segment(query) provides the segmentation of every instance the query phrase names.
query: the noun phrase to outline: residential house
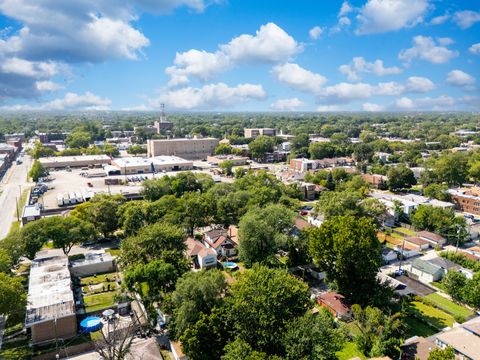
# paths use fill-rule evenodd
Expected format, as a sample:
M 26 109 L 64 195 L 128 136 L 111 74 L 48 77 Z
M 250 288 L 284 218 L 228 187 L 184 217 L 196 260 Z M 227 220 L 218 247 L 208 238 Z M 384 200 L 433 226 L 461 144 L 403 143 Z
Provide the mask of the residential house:
M 433 246 L 431 247 L 442 247 L 446 244 L 446 239 L 442 236 L 432 232 L 426 231 L 421 231 L 417 233 L 418 237 L 427 241 Z
M 85 254 L 84 258 L 72 261 L 70 265 L 72 274 L 80 277 L 103 273 L 111 272 L 115 270 L 115 265 L 114 260 L 111 254 L 103 250 L 95 252 Z
M 410 273 L 419 280 L 426 283 L 429 283 L 440 280 L 443 276 L 444 273 L 442 268 L 436 265 L 424 260 L 420 259 L 415 259 L 412 263 L 410 267 Z
M 418 246 L 421 250 L 425 250 L 429 248 L 431 243 L 426 240 L 416 236 L 408 236 L 410 237 L 405 237 L 404 240 L 405 242 L 410 244 L 414 246 Z
M 351 310 L 351 306 L 346 300 L 343 295 L 339 294 L 335 292 L 325 292 L 327 293 L 320 294 L 317 298 L 317 303 L 328 310 L 335 317 L 340 320 L 347 321 L 351 319 L 352 315 Z
M 414 337 L 407 339 L 401 347 L 401 355 L 400 360 L 428 360 L 429 355 L 431 351 L 437 348 L 437 345 L 433 342 L 423 337 L 414 336 Z
M 471 270 L 464 268 L 452 261 L 442 257 L 436 257 L 427 261 L 442 268 L 444 275 L 446 275 L 448 271 L 453 271 L 460 272 L 465 275 L 468 279 L 472 279 L 474 274 Z
M 195 268 L 215 268 L 217 264 L 217 259 L 216 252 L 212 249 L 208 249 L 202 242 L 198 241 L 190 237 L 185 240 L 186 249 L 185 253 L 187 258 L 191 259 L 193 263 Z
M 303 219 L 302 217 L 298 216 L 297 216 L 294 221 L 294 228 L 292 229 L 292 233 L 293 235 L 298 237 L 300 235 L 301 231 L 312 226 L 309 222 Z
M 387 187 L 387 183 L 388 179 L 387 176 L 375 174 L 363 174 L 361 175 L 363 179 L 364 180 L 375 188 L 377 189 L 381 189 L 385 190 Z
M 480 360 L 480 318 L 478 316 L 458 326 L 441 332 L 435 335 L 435 342 L 438 347 L 443 349 L 449 346 L 453 348 L 455 352 L 455 358 L 463 360 Z
M 391 249 L 387 247 L 384 247 L 382 250 L 382 257 L 384 261 L 385 264 L 388 264 L 398 259 L 398 256 L 396 252 Z
M 225 257 L 229 257 L 237 255 L 237 246 L 228 236 L 228 229 L 212 229 L 212 230 L 205 232 L 203 236 L 203 242 L 206 247 L 215 250 L 218 256 Z

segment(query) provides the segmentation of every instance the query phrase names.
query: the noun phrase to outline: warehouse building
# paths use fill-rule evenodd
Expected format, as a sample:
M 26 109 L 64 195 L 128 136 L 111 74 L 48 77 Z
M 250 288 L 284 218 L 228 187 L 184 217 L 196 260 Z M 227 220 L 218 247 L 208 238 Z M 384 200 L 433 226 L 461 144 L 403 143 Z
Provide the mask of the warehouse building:
M 122 175 L 138 174 L 167 171 L 193 170 L 193 163 L 189 161 L 176 156 L 156 156 L 158 157 L 146 158 L 137 157 L 117 158 L 112 160 L 112 167 L 118 169 Z
M 214 156 L 208 156 L 207 158 L 207 162 L 217 166 L 221 164 L 226 161 L 231 161 L 233 164 L 233 166 L 241 166 L 246 165 L 249 159 L 248 157 L 232 155 L 216 155 Z
M 45 168 L 50 169 L 58 169 L 70 167 L 70 168 L 79 167 L 100 167 L 105 164 L 111 164 L 111 158 L 106 155 L 80 155 L 78 156 L 68 156 L 50 157 L 40 158 L 39 161 Z
M 74 299 L 67 256 L 49 256 L 51 257 L 38 258 L 32 261 L 29 280 L 29 286 L 26 313 L 25 326 L 31 329 L 32 341 L 35 344 L 52 341 L 59 339 L 67 339 L 76 335 L 77 331 L 77 325 Z
M 147 140 L 147 151 L 148 157 L 167 156 L 176 156 L 190 160 L 203 160 L 213 153 L 215 148 L 219 145 L 219 140 L 215 138 L 181 138 L 177 139 L 151 140 Z

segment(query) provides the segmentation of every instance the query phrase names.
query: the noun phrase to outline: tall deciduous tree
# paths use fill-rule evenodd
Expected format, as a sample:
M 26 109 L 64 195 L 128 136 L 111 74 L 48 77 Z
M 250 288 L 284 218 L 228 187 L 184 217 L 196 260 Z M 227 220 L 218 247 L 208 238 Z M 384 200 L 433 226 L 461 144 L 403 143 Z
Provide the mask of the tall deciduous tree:
M 310 305 L 308 287 L 304 282 L 291 276 L 284 270 L 275 270 L 260 266 L 255 266 L 240 275 L 237 281 L 232 285 L 230 295 L 227 299 L 227 310 L 230 314 L 231 324 L 237 337 L 249 344 L 253 349 L 275 355 L 282 346 L 282 339 L 286 324 L 296 318 L 303 315 Z
M 39 160 L 35 160 L 35 161 L 32 166 L 32 167 L 29 172 L 29 175 L 35 183 L 36 182 L 42 177 L 45 177 L 48 173 L 46 169 Z
M 336 352 L 342 349 L 346 337 L 346 333 L 343 329 L 338 327 L 333 318 L 329 313 L 324 310 L 315 315 L 308 311 L 304 316 L 295 319 L 288 323 L 284 336 L 285 358 L 288 360 L 333 360 L 337 359 Z
M 373 220 L 365 217 L 356 218 L 352 216 L 337 216 L 325 221 L 320 227 L 310 231 L 310 252 L 320 267 L 326 271 L 330 280 L 335 281 L 340 292 L 356 303 L 364 304 L 370 302 L 372 292 L 377 286 L 377 272 L 382 263 L 381 252 L 381 246 L 376 235 L 377 229 Z
M 417 183 L 416 179 L 413 173 L 409 168 L 402 164 L 395 167 L 391 167 L 387 173 L 388 181 L 388 186 L 391 191 L 395 191 L 407 188 L 410 188 Z
M 169 324 L 169 328 L 173 337 L 177 339 L 181 337 L 188 328 L 200 320 L 201 314 L 209 315 L 214 307 L 219 306 L 223 301 L 222 295 L 226 289 L 227 285 L 224 274 L 217 270 L 204 271 L 198 272 L 189 272 L 183 275 L 178 281 L 176 285 L 176 289 L 173 293 L 171 298 L 172 306 L 172 320 Z
M 26 294 L 22 283 L 21 278 L 8 275 L 0 271 L 0 314 L 8 315 L 12 317 L 12 319 L 19 320 L 21 316 L 23 316 L 26 303 Z
M 267 153 L 272 152 L 274 148 L 274 142 L 273 138 L 266 136 L 258 136 L 255 140 L 251 142 L 248 146 L 251 154 L 254 159 L 263 159 Z

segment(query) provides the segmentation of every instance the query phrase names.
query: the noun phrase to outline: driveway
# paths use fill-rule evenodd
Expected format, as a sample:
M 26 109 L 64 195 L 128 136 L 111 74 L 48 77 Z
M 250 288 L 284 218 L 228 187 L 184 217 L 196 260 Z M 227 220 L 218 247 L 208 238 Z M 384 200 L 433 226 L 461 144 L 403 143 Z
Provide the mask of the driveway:
M 418 295 L 423 297 L 433 293 L 437 291 L 433 289 L 419 281 L 408 277 L 404 275 L 401 276 L 395 278 L 399 281 L 400 281 L 406 285 L 411 289 Z

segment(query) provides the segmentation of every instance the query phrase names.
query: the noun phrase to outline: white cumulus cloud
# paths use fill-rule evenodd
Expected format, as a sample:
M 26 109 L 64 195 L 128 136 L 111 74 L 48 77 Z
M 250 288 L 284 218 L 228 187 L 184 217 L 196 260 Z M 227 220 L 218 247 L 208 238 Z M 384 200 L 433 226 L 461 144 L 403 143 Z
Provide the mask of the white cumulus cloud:
M 428 0 L 370 0 L 361 8 L 357 18 L 359 25 L 356 31 L 357 34 L 365 34 L 380 33 L 399 30 L 405 27 L 411 27 L 423 22 L 425 14 L 429 8 Z
M 431 111 L 447 109 L 455 104 L 455 100 L 451 97 L 446 95 L 442 95 L 435 98 L 427 97 L 415 99 L 404 97 L 397 100 L 394 104 L 394 108 L 401 110 L 422 110 Z
M 362 109 L 363 111 L 372 112 L 377 112 L 385 110 L 385 107 L 381 105 L 367 102 L 367 103 L 362 104 Z
M 424 77 L 412 76 L 407 79 L 406 84 L 406 89 L 409 93 L 410 92 L 422 93 L 430 91 L 436 88 L 436 85 L 429 79 Z
M 374 93 L 375 87 L 369 84 L 365 83 L 356 83 L 354 84 L 350 83 L 343 82 L 326 87 L 320 92 L 319 96 L 329 102 L 338 103 L 370 98 Z
M 432 19 L 431 18 L 430 24 L 435 25 L 440 25 L 446 22 L 450 17 L 451 16 L 447 13 L 446 13 L 443 15 L 437 16 Z
M 300 107 L 304 105 L 304 104 L 300 99 L 296 98 L 289 98 L 285 99 L 280 99 L 271 104 L 271 108 L 275 110 L 286 111 L 293 111 Z
M 189 82 L 189 77 L 193 77 L 203 81 L 207 81 L 213 78 L 218 74 L 228 69 L 244 63 L 273 63 L 287 60 L 297 53 L 303 50 L 303 46 L 292 37 L 274 23 L 270 23 L 261 26 L 255 35 L 243 34 L 233 39 L 227 44 L 220 45 L 218 50 L 214 52 L 201 51 L 194 49 L 181 53 L 177 53 L 174 61 L 174 65 L 166 68 L 165 72 L 169 75 L 171 79 L 168 85 L 173 86 L 183 85 Z
M 351 12 L 354 10 L 352 6 L 347 2 L 349 1 L 344 1 L 342 4 L 342 5 L 338 14 L 338 17 L 342 17 Z
M 376 95 L 387 96 L 396 96 L 400 95 L 405 91 L 405 87 L 397 82 L 391 81 L 392 82 L 387 82 L 379 83 L 375 88 L 375 93 Z
M 223 83 L 218 83 L 214 84 L 209 84 L 199 88 L 191 87 L 186 87 L 178 89 L 169 90 L 164 93 L 157 99 L 150 101 L 153 108 L 158 108 L 161 103 L 165 103 L 170 108 L 188 110 L 204 110 L 222 108 L 229 108 L 234 106 L 239 103 L 243 103 L 250 100 L 261 100 L 265 99 L 267 95 L 261 85 L 249 84 L 240 84 L 234 87 L 230 87 Z
M 458 51 L 451 50 L 444 46 L 437 44 L 433 38 L 419 35 L 413 38 L 413 47 L 403 50 L 399 54 L 399 59 L 403 60 L 408 64 L 416 58 L 418 58 L 430 62 L 434 64 L 442 64 L 447 62 L 451 59 L 459 55 Z
M 323 76 L 305 69 L 294 63 L 286 63 L 275 66 L 272 71 L 274 78 L 280 82 L 285 84 L 292 88 L 305 92 L 318 93 L 327 81 L 327 79 Z
M 471 46 L 470 45 L 469 52 L 476 55 L 480 55 L 480 43 L 476 43 Z
M 111 102 L 110 100 L 96 95 L 90 92 L 86 92 L 83 94 L 69 92 L 62 98 L 55 99 L 51 101 L 36 105 L 24 105 L 2 106 L 0 109 L 10 111 L 68 111 L 81 110 L 85 111 L 98 110 L 106 110 L 110 109 Z
M 474 77 L 467 73 L 463 71 L 457 69 L 451 71 L 447 74 L 446 81 L 449 84 L 453 86 L 468 88 L 470 89 L 475 84 L 476 80 Z
M 362 73 L 372 73 L 378 76 L 381 76 L 394 74 L 398 74 L 402 72 L 401 68 L 395 66 L 391 67 L 385 67 L 382 60 L 378 59 L 373 62 L 368 62 L 362 57 L 354 57 L 351 63 L 342 65 L 339 67 L 339 71 L 343 74 L 347 76 L 348 80 L 353 81 L 360 81 Z
M 322 33 L 323 33 L 324 29 L 319 26 L 315 26 L 309 30 L 309 37 L 313 40 L 318 40 Z
M 461 11 L 457 11 L 454 15 L 452 20 L 462 29 L 466 29 L 469 28 L 475 24 L 475 23 L 480 22 L 480 12 L 478 11 L 465 10 Z

